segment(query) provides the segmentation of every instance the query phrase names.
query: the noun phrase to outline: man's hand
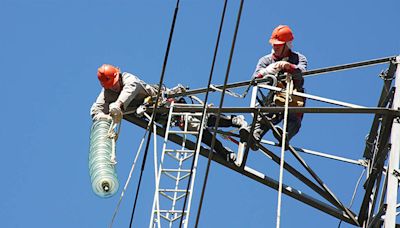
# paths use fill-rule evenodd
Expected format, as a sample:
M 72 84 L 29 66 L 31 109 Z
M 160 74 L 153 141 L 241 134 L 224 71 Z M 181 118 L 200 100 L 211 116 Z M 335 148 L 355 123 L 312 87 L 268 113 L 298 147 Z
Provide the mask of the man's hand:
M 292 70 L 292 64 L 286 61 L 279 61 L 274 63 L 279 70 L 279 71 L 282 70 L 286 72 L 290 70 L 291 68 Z
M 111 116 L 115 122 L 115 123 L 119 123 L 121 121 L 123 114 L 121 108 L 121 103 L 119 102 L 114 102 L 109 105 L 109 112 Z
M 111 118 L 110 115 L 105 114 L 102 112 L 101 112 L 97 113 L 97 114 L 93 116 L 93 121 L 104 120 L 110 119 Z
M 262 78 L 267 75 L 277 75 L 275 74 L 279 73 L 280 69 L 277 65 L 276 63 L 273 63 L 269 65 L 265 68 L 259 70 L 258 73 L 257 78 Z

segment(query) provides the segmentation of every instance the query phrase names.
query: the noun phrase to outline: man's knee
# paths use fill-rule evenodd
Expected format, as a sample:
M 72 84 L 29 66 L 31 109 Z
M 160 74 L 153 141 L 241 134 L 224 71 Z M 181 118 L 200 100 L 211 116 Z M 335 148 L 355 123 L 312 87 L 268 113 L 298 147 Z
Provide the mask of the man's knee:
M 289 140 L 296 135 L 299 131 L 301 127 L 301 125 L 302 119 L 296 116 L 296 117 L 289 120 L 288 123 L 288 138 Z

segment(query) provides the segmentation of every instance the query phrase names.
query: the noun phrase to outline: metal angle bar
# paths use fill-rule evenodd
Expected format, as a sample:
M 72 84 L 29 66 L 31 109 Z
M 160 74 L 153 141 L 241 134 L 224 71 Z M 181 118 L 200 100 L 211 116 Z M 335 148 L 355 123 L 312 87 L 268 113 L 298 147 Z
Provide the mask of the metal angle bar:
M 392 115 L 396 117 L 400 117 L 400 111 L 388 108 L 375 108 L 371 107 L 359 108 L 353 108 L 331 107 L 289 107 L 289 113 L 331 113 L 354 114 L 358 113 L 361 114 L 377 114 Z M 226 107 L 221 109 L 221 113 L 254 113 L 258 109 L 260 110 L 260 113 L 276 113 L 283 112 L 284 108 L 282 107 L 263 107 L 257 108 L 241 107 Z M 191 109 L 189 108 L 179 108 L 180 111 L 185 112 L 190 112 L 200 110 L 196 108 Z M 218 108 L 208 108 L 208 113 L 217 113 Z M 158 113 L 167 113 L 168 109 L 159 108 Z
M 304 77 L 320 74 L 332 72 L 335 72 L 344 70 L 357 68 L 370 66 L 390 62 L 395 60 L 396 56 L 390 56 L 388 57 L 387 57 L 376 59 L 358 62 L 330 67 L 317 69 L 304 72 Z
M 187 114 L 187 112 L 173 112 L 172 115 L 177 116 L 181 116 Z M 191 116 L 202 116 L 202 113 L 196 112 L 194 113 L 190 113 Z M 202 110 L 202 107 L 195 107 L 197 108 L 201 108 Z M 184 106 L 182 106 L 188 108 L 190 107 Z
M 174 198 L 163 192 L 159 192 L 161 195 L 172 201 L 174 200 Z
M 161 213 L 171 213 L 178 214 L 182 214 L 182 210 L 160 210 Z M 185 210 L 184 214 L 188 213 L 186 211 Z
M 295 177 L 298 179 L 325 199 L 338 207 L 338 205 L 336 201 L 323 189 L 317 185 L 312 181 L 298 171 L 293 167 L 286 162 L 284 162 L 284 168 Z M 280 160 L 281 160 L 278 156 L 268 149 L 261 145 L 258 146 L 260 146 L 260 150 L 267 156 L 271 158 L 275 163 L 280 164 Z
M 397 56 L 393 56 L 389 57 L 386 57 L 378 59 L 371 60 L 347 64 L 323 68 L 307 71 L 303 73 L 303 77 L 308 77 L 314 75 L 326 73 L 339 71 L 348 69 L 355 68 L 370 66 L 378 64 L 386 63 L 394 60 Z M 168 95 L 168 97 L 174 97 L 185 96 L 204 93 L 209 89 L 207 88 L 196 89 L 190 90 L 185 92 Z M 226 89 L 236 88 L 248 86 L 252 81 L 251 79 L 246 81 L 239 82 L 228 84 L 226 85 Z M 256 79 L 254 84 L 258 84 L 268 82 L 268 79 Z M 224 85 L 217 85 L 216 88 L 218 89 L 222 89 Z M 212 91 L 211 89 L 208 90 Z
M 182 163 L 183 162 L 189 159 L 190 158 L 191 158 L 196 154 L 192 153 L 182 159 Z
M 179 178 L 179 182 L 180 181 L 190 176 L 192 174 L 189 173 L 187 174 L 186 174 Z M 190 190 L 187 191 L 190 192 Z
M 163 213 L 162 215 L 160 211 L 160 215 L 161 217 L 169 222 L 172 222 L 172 218 L 171 220 L 168 215 L 163 215 Z M 163 212 L 165 213 L 167 212 Z M 168 214 L 168 211 L 167 213 Z
M 196 135 L 199 133 L 196 131 L 170 131 L 170 134 L 187 134 Z
M 181 160 L 180 158 L 177 158 L 176 154 L 173 154 L 173 152 L 165 152 L 165 154 L 166 154 L 170 157 L 178 162 L 182 161 Z
M 290 187 L 286 185 L 284 185 L 283 193 L 295 199 L 332 216 L 342 220 L 350 224 L 357 225 L 354 221 L 349 218 L 344 212 L 308 195 L 300 191 Z M 245 166 L 245 169 L 241 169 L 235 165 L 227 162 L 218 156 L 213 156 L 212 160 L 226 167 L 250 178 L 258 182 L 274 189 L 278 189 L 278 182 L 275 180 L 251 169 Z M 124 117 L 126 120 L 142 128 L 146 128 L 148 122 L 133 115 L 129 115 Z M 177 135 L 171 134 L 168 139 L 173 142 L 179 145 L 183 141 L 182 137 Z M 191 149 L 195 149 L 195 143 L 187 139 L 186 144 L 186 148 Z M 161 136 L 165 136 L 165 129 L 161 128 L 157 128 L 157 134 Z M 200 154 L 205 157 L 208 157 L 209 151 L 203 148 L 202 147 Z
M 179 189 L 161 189 L 158 191 L 169 192 L 186 192 L 186 190 L 181 189 L 183 190 Z
M 378 221 L 381 221 L 381 216 L 386 213 L 387 205 L 388 204 L 384 204 L 379 210 L 378 212 L 373 218 L 371 222 L 368 226 L 368 228 L 374 228 L 379 226 L 376 226 Z
M 369 216 L 367 217 L 370 217 L 369 220 L 373 220 L 372 219 L 371 215 L 373 215 L 375 210 L 376 204 L 378 198 L 379 190 L 380 192 L 381 183 L 382 173 L 378 173 L 378 177 L 375 179 L 377 179 L 375 189 L 374 189 L 372 194 L 373 196 L 372 201 L 372 205 L 370 205 Z M 368 223 L 369 224 L 371 221 L 368 222 Z M 382 193 L 383 195 L 383 192 Z
M 161 172 L 172 179 L 177 180 L 177 177 L 167 172 Z
M 398 197 L 398 190 L 399 180 L 397 171 L 400 166 L 400 145 L 399 141 L 400 135 L 400 122 L 398 118 L 392 123 L 390 143 L 391 147 L 390 149 L 390 153 L 388 157 L 388 168 L 387 172 L 388 180 L 386 196 L 387 209 L 385 214 L 384 225 L 386 227 L 392 227 L 396 225 L 396 208 Z M 400 67 L 397 67 L 395 74 L 395 95 L 391 106 L 395 109 L 400 109 Z M 396 60 L 396 64 L 400 66 L 400 56 L 397 56 Z
M 380 115 L 375 115 L 373 122 L 371 126 L 370 132 L 368 136 L 366 147 L 364 151 L 364 157 L 368 158 L 372 158 L 371 148 L 369 148 L 369 145 L 371 145 L 374 143 L 375 139 L 377 136 L 377 132 L 379 125 L 379 123 Z M 380 97 L 378 103 L 377 107 L 386 107 L 389 100 L 386 99 L 390 93 L 390 89 L 392 82 L 391 80 L 385 80 L 383 84 Z M 397 64 L 394 64 L 392 60 L 389 66 L 388 72 L 387 73 L 385 79 L 392 78 L 393 78 L 395 71 L 397 67 Z
M 250 143 L 253 139 L 252 135 L 253 135 L 255 127 L 259 113 L 258 109 L 254 114 L 252 123 L 249 134 L 247 141 L 247 145 L 244 152 L 240 166 L 242 169 L 244 168 L 247 161 L 247 159 L 249 151 L 249 141 Z
M 358 225 L 354 221 L 347 216 L 344 212 L 333 207 L 306 194 L 298 190 L 287 185 L 283 184 L 283 188 L 282 192 L 287 195 L 297 200 L 315 208 L 332 216 L 342 220 L 348 223 L 354 225 Z M 247 167 L 245 167 L 243 174 L 247 176 L 276 190 L 278 189 L 278 181 L 275 180 L 265 175 L 261 175 L 257 172 L 252 172 L 252 170 Z
M 203 107 L 203 104 L 194 104 L 180 103 L 176 103 L 173 105 L 177 107 L 182 106 L 187 107 L 188 106 L 199 107 Z
M 354 108 L 363 108 L 365 107 L 353 104 L 352 104 L 345 102 L 339 101 L 332 99 L 322 97 L 314 95 L 304 93 L 295 91 L 293 91 L 293 95 L 302 97 L 306 98 L 323 102 L 337 105 L 345 107 Z M 274 91 L 283 92 L 284 90 L 283 88 L 267 85 L 259 85 L 260 88 L 265 88 Z
M 361 160 L 356 160 L 342 157 L 329 154 L 315 151 L 307 149 L 297 147 L 293 147 L 296 151 L 304 153 L 321 157 L 339 161 L 362 166 L 366 167 L 365 161 Z M 280 147 L 279 144 L 272 141 L 265 140 L 261 140 L 261 143 Z
M 176 198 L 176 201 L 178 201 L 184 197 L 186 197 L 186 195 L 188 195 L 186 192 L 182 194 Z
M 170 152 L 183 153 L 194 153 L 194 150 L 186 150 L 182 149 L 184 150 L 180 149 L 165 149 L 166 152 Z
M 182 169 L 162 169 L 162 172 L 169 172 L 167 173 L 172 172 L 184 172 L 188 173 L 192 171 L 188 170 Z
M 358 165 L 365 167 L 367 167 L 366 161 L 364 160 L 356 160 L 338 156 L 320 152 L 308 149 L 297 147 L 293 147 L 296 151 L 308 154 L 326 158 L 339 161 L 348 163 Z M 220 131 L 222 130 L 217 130 L 217 134 L 218 133 L 222 135 L 237 137 L 241 137 L 238 134 L 230 132 Z M 271 141 L 262 139 L 260 142 L 264 144 L 280 147 L 278 143 Z
M 182 191 L 185 192 L 180 195 L 174 198 L 175 197 L 172 197 L 164 192 L 161 192 L 159 193 L 168 199 L 172 201 L 174 200 L 177 201 L 186 196 L 186 191 Z M 178 191 L 174 191 L 174 193 L 176 192 Z
M 374 186 L 379 172 L 383 169 L 384 163 L 387 153 L 387 143 L 390 135 L 391 127 L 393 121 L 393 117 L 385 117 L 382 122 L 383 128 L 385 129 L 381 129 L 382 133 L 379 141 L 379 145 L 378 154 L 372 164 L 373 166 L 372 171 L 369 176 L 366 182 L 364 187 L 365 191 L 364 197 L 361 205 L 358 219 L 360 224 L 363 224 L 367 218 L 368 210 L 368 206 L 372 192 Z
M 368 137 L 366 141 L 366 144 L 363 156 L 369 159 L 371 159 L 373 155 L 373 151 L 375 147 L 370 145 L 375 145 L 375 141 L 377 136 L 379 126 L 381 122 L 381 119 L 382 115 L 381 114 L 375 113 L 375 114 Z M 388 88 L 390 88 L 390 86 L 391 82 L 385 81 L 385 82 L 382 89 L 380 99 L 378 103 L 378 107 L 384 107 L 388 104 L 382 102 L 388 94 Z
M 332 200 L 336 202 L 335 205 L 337 206 L 346 212 L 349 217 L 356 223 L 358 223 L 357 219 L 355 218 L 355 214 L 347 208 L 341 202 L 333 193 L 328 187 L 319 177 L 313 170 L 297 152 L 291 145 L 286 146 L 292 154 L 298 161 L 317 182 L 322 187 Z M 274 125 L 263 116 L 262 115 L 263 121 L 264 121 L 268 124 L 270 128 L 274 133 L 275 134 L 281 137 L 282 137 Z

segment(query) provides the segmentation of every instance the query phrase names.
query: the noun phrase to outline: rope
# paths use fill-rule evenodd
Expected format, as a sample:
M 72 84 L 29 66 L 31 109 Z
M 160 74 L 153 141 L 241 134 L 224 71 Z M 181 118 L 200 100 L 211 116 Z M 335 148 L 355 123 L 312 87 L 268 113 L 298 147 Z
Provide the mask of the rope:
M 220 117 L 221 115 L 221 109 L 223 104 L 226 87 L 228 81 L 230 69 L 231 64 L 235 46 L 240 20 L 243 7 L 244 0 L 241 0 L 238 14 L 236 24 L 233 40 L 228 63 L 225 79 L 221 96 L 220 103 L 217 115 L 216 124 L 214 129 L 213 136 L 209 153 L 206 171 L 202 189 L 201 196 L 199 203 L 198 212 L 197 214 L 195 227 L 198 227 L 202 206 L 204 198 L 205 191 L 208 178 L 209 171 L 211 163 L 211 159 L 213 154 L 212 151 L 214 147 L 216 138 L 216 130 L 218 129 Z M 227 1 L 228 0 L 225 0 L 220 26 L 220 32 L 219 30 L 218 41 L 222 29 L 223 21 L 226 9 Z
M 122 192 L 121 193 L 120 197 L 111 220 L 109 228 L 112 228 L 115 218 L 119 210 L 119 208 L 125 193 L 128 186 L 134 170 L 135 166 L 135 165 L 140 154 L 141 149 L 143 145 L 145 137 L 148 131 L 148 128 L 147 128 L 143 136 L 139 147 L 136 153 L 133 164 L 132 163 L 131 169 L 129 173 L 128 177 Z
M 355 196 L 361 180 L 366 170 L 365 168 L 364 168 L 356 184 L 352 197 L 350 203 L 349 208 L 351 208 L 351 207 L 354 202 Z M 341 219 L 338 225 L 338 228 L 340 228 L 342 221 Z
M 284 117 L 283 128 L 281 153 L 280 168 L 279 182 L 278 195 L 277 217 L 277 221 L 276 226 L 278 228 L 280 227 L 281 205 L 283 178 L 283 174 L 284 158 L 286 143 L 286 137 L 288 112 L 289 100 L 289 96 L 292 91 L 292 83 L 293 83 L 290 77 L 288 75 L 287 82 L 285 98 L 285 106 Z
M 171 44 L 176 21 L 177 15 L 179 8 L 179 4 L 180 0 L 177 0 L 172 23 L 169 36 L 168 42 L 165 54 L 162 70 L 159 83 L 157 94 L 154 105 L 154 110 L 149 124 L 151 129 L 154 123 L 154 120 L 156 115 L 158 104 L 157 100 L 158 101 L 160 97 L 162 89 L 163 82 L 164 80 L 165 70 L 167 65 L 170 48 Z M 143 158 L 140 176 L 139 179 L 135 198 L 131 215 L 130 223 L 129 227 L 131 228 L 132 226 L 137 200 L 139 194 L 141 183 L 143 173 L 145 166 L 147 156 L 148 152 L 149 144 L 152 132 L 151 130 L 150 132 L 147 139 L 146 146 Z
M 111 156 L 110 160 L 112 165 L 116 165 L 116 142 L 118 138 L 119 132 L 120 134 L 121 125 L 121 121 L 119 124 L 114 121 L 116 120 L 112 119 L 112 123 L 111 124 L 107 135 L 111 140 L 111 145 L 112 147 L 111 152 Z M 117 127 L 118 125 L 117 133 L 115 130 Z

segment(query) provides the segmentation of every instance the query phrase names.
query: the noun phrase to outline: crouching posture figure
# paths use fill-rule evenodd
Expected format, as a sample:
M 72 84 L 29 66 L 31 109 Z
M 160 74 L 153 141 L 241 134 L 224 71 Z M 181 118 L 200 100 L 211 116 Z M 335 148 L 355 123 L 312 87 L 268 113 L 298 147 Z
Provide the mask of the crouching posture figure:
M 229 116 L 221 115 L 219 121 L 219 127 L 226 127 L 243 128 L 247 126 L 247 123 L 242 115 L 237 116 L 233 115 Z M 225 160 L 229 162 L 234 162 L 236 159 L 236 154 L 228 148 L 223 146 L 222 142 L 216 138 L 215 140 L 214 147 L 215 152 Z M 198 131 L 200 126 L 200 121 L 201 123 L 200 117 L 193 117 L 189 116 L 187 120 L 188 122 L 188 130 L 193 131 Z M 204 128 L 203 131 L 202 142 L 211 147 L 213 135 L 209 128 Z M 207 121 L 205 125 L 208 127 L 215 127 L 217 119 L 217 114 L 208 114 L 206 121 Z
M 226 115 L 220 115 L 218 127 L 233 127 L 238 129 L 243 128 L 247 126 L 247 122 L 244 120 L 244 116 L 240 115 L 239 116 L 233 115 L 228 116 Z M 209 128 L 212 128 L 216 126 L 217 120 L 218 115 L 211 113 L 206 116 L 205 128 L 203 129 L 202 142 L 211 148 L 212 142 L 213 134 Z M 236 154 L 228 148 L 223 146 L 222 142 L 216 137 L 214 145 L 214 151 L 225 160 L 229 162 L 234 162 L 236 159 Z M 194 116 L 190 115 L 186 118 L 180 118 L 179 123 L 179 127 L 183 130 L 185 126 L 185 123 L 187 123 L 187 131 L 199 131 L 201 120 L 201 116 Z M 185 104 L 187 103 L 185 99 L 181 98 L 182 99 L 175 100 L 175 102 Z
M 272 33 L 269 42 L 272 46 L 272 52 L 259 60 L 254 73 L 252 77 L 261 78 L 265 77 L 268 75 L 274 75 L 287 73 L 293 75 L 294 91 L 304 92 L 303 91 L 304 78 L 303 80 L 302 72 L 306 71 L 307 64 L 307 60 L 305 56 L 297 52 L 292 51 L 292 42 L 294 38 L 292 31 L 287 25 L 279 25 Z M 259 150 L 255 142 L 259 142 L 271 127 L 267 120 L 274 125 L 280 123 L 283 119 L 283 113 L 277 113 L 273 114 L 267 114 L 257 116 L 257 120 L 252 138 L 250 138 L 250 142 L 247 142 L 249 138 L 250 126 L 240 129 L 241 143 L 246 141 L 252 150 Z M 288 127 L 287 131 L 288 141 L 295 135 L 297 134 L 301 126 L 303 115 L 303 113 L 288 113 Z M 262 102 L 264 106 L 284 106 L 285 102 L 284 93 L 276 93 L 271 91 L 269 95 Z M 306 101 L 302 98 L 293 96 L 289 106 L 294 106 L 303 107 Z M 278 87 L 286 88 L 285 82 L 279 82 Z
M 144 103 L 144 98 L 151 96 L 156 96 L 157 91 L 154 87 L 147 84 L 134 75 L 126 72 L 121 73 L 119 68 L 108 64 L 104 64 L 98 69 L 97 74 L 98 78 L 103 88 L 91 108 L 90 113 L 93 119 L 96 120 L 106 115 L 111 115 L 115 122 L 120 122 L 123 115 L 123 111 L 130 107 L 136 108 Z

